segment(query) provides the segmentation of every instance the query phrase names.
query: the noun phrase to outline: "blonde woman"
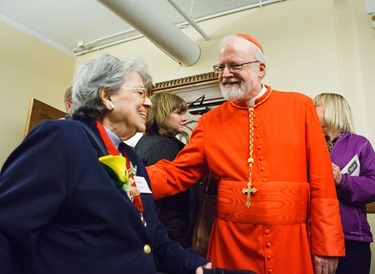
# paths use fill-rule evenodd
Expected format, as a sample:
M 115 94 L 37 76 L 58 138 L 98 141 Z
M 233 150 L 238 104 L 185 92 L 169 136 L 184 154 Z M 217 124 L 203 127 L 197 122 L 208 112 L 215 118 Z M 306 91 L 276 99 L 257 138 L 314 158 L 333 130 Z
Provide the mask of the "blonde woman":
M 162 159 L 173 160 L 181 149 L 186 145 L 175 136 L 183 131 L 183 127 L 186 120 L 187 104 L 180 96 L 165 92 L 156 94 L 151 97 L 151 101 L 153 105 L 148 111 L 146 123 L 146 131 L 136 145 L 135 150 L 140 156 L 146 166 L 152 165 Z M 185 247 L 191 247 L 191 229 L 192 225 L 190 219 L 190 191 L 187 190 L 178 194 L 155 201 L 160 221 L 167 228 L 169 237 L 178 242 Z
M 331 157 L 333 174 L 337 193 L 340 204 L 340 213 L 345 237 L 346 257 L 340 258 L 336 274 L 368 274 L 370 270 L 371 256 L 370 244 L 373 240 L 366 214 L 366 204 L 375 201 L 375 154 L 370 142 L 364 137 L 354 133 L 351 110 L 349 104 L 342 95 L 333 93 L 322 93 L 314 98 L 316 109 L 326 140 L 328 149 Z

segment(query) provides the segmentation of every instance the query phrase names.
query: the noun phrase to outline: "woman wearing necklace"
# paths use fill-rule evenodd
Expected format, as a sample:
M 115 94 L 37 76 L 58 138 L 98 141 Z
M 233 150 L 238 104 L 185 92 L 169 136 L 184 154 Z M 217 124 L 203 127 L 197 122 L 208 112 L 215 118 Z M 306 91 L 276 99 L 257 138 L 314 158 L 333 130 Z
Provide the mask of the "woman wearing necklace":
M 207 260 L 184 248 L 167 237 L 167 231 L 158 220 L 147 173 L 142 161 L 132 149 L 123 143 L 137 132 L 144 132 L 147 113 L 152 104 L 147 93 L 147 87 L 151 86 L 151 79 L 142 61 L 131 56 L 123 61 L 109 55 L 103 55 L 82 66 L 75 77 L 73 88 L 73 107 L 69 113 L 71 119 L 63 119 L 42 123 L 34 128 L 7 160 L 2 169 L 0 176 L 0 273 L 95 273 L 99 274 L 110 273 L 203 273 L 201 266 L 206 264 Z
M 370 142 L 364 137 L 354 133 L 351 112 L 349 105 L 346 100 L 342 95 L 333 93 L 323 93 L 318 95 L 314 99 L 316 109 L 327 143 L 331 158 L 335 185 L 340 205 L 340 212 L 345 238 L 346 257 L 339 258 L 338 268 L 335 274 L 368 274 L 370 271 L 371 255 L 370 244 L 373 240 L 366 214 L 366 204 L 375 201 L 375 154 Z

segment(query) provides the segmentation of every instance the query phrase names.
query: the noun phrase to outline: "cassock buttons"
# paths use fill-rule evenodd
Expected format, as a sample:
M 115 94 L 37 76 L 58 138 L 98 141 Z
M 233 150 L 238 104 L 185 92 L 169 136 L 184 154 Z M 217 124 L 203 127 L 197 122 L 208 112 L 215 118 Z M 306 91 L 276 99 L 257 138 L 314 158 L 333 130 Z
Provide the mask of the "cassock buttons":
M 150 245 L 146 244 L 145 246 L 144 244 L 144 252 L 145 254 L 149 254 L 151 251 L 151 249 Z

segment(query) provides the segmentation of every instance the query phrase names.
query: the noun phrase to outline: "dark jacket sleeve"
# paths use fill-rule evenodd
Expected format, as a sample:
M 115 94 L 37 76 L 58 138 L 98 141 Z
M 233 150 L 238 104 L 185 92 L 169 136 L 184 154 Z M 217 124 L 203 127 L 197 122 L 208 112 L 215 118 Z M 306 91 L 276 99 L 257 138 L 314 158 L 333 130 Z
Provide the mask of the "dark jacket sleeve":
M 179 273 L 190 274 L 188 273 L 194 274 L 197 268 L 206 264 L 208 260 L 198 255 L 194 252 L 192 248 L 185 249 L 181 247 L 178 243 L 169 239 L 166 241 L 163 240 L 167 238 L 167 232 L 165 228 L 161 224 L 158 228 L 157 234 L 158 236 L 155 240 L 156 251 L 155 252 L 155 260 L 157 268 L 159 272 L 181 274 Z
M 37 250 L 37 244 L 39 235 L 48 224 L 58 210 L 69 187 L 65 182 L 69 182 L 70 173 L 61 171 L 67 171 L 71 161 L 69 154 L 69 144 L 60 141 L 61 136 L 51 128 L 43 132 L 42 127 L 36 127 L 13 152 L 9 157 L 2 168 L 0 176 L 0 266 L 2 267 L 7 264 L 9 257 L 13 259 L 17 256 L 19 261 L 24 261 L 26 266 L 31 260 L 27 254 L 31 254 Z M 0 273 L 12 273 L 9 269 L 6 271 L 0 271 Z M 55 145 L 58 142 L 59 146 Z
M 204 265 L 209 262 L 206 258 L 200 256 L 195 253 L 192 248 L 185 249 L 177 242 L 172 240 L 168 237 L 168 233 L 165 227 L 159 222 L 157 222 L 156 230 L 154 236 L 154 242 L 153 242 L 155 262 L 158 272 L 182 274 L 194 274 L 197 268 Z M 151 190 L 150 181 L 145 168 L 139 156 L 133 151 L 127 151 L 131 158 L 132 162 L 138 165 L 137 170 L 137 174 L 143 174 Z M 154 214 L 157 214 L 154 207 L 153 208 Z

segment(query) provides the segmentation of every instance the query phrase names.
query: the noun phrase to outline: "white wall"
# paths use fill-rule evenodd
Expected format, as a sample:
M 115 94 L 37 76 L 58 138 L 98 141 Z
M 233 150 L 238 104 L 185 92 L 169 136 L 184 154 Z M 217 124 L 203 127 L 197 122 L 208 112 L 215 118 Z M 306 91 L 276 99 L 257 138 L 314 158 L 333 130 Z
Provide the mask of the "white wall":
M 30 99 L 35 98 L 64 111 L 63 99 L 65 90 L 70 86 L 74 71 L 74 65 L 75 59 L 70 57 L 23 33 L 1 22 L 0 23 L 0 92 L 1 96 L 0 105 L 0 109 L 1 113 L 0 118 L 1 133 L 0 142 L 0 168 L 8 156 L 21 141 L 23 139 Z

